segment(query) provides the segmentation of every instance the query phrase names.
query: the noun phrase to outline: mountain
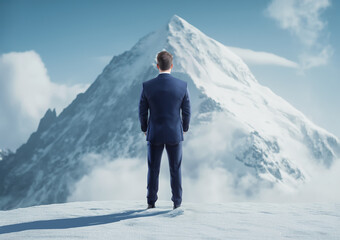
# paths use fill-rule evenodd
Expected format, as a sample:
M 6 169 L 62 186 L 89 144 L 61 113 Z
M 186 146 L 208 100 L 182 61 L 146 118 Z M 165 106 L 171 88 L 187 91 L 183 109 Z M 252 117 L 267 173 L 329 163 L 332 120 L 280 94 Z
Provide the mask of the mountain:
M 155 60 L 158 52 L 164 49 L 172 53 L 174 57 L 173 75 L 188 82 L 192 108 L 192 116 L 189 132 L 185 137 L 183 148 L 185 159 L 183 163 L 183 173 L 195 179 L 203 166 L 221 167 L 235 176 L 235 188 L 241 194 L 251 197 L 259 193 L 260 188 L 277 186 L 284 191 L 291 191 L 313 178 L 313 168 L 330 168 L 340 156 L 340 144 L 338 138 L 315 124 L 286 101 L 258 82 L 242 59 L 221 43 L 209 37 L 175 14 L 165 26 L 144 36 L 129 50 L 115 56 L 85 92 L 80 94 L 57 116 L 55 110 L 49 109 L 40 121 L 37 131 L 31 134 L 27 142 L 18 148 L 15 153 L 4 158 L 0 163 L 0 209 L 9 209 L 34 205 L 65 202 L 75 189 L 76 184 L 100 162 L 84 160 L 88 154 L 108 154 L 112 160 L 123 157 L 133 157 L 145 162 L 146 154 L 146 140 L 140 129 L 138 118 L 138 105 L 142 82 L 156 77 L 158 73 Z M 246 176 L 253 176 L 254 181 L 244 186 Z
M 210 239 L 319 239 L 322 235 L 322 239 L 338 239 L 340 232 L 338 225 L 340 207 L 339 203 L 313 203 L 296 204 L 236 202 L 229 203 L 207 204 L 187 202 L 179 208 L 172 210 L 172 201 L 158 201 L 156 208 L 146 209 L 144 201 L 117 201 L 94 201 L 74 202 L 36 206 L 5 211 L 0 211 L 0 238 L 8 240 L 29 239 L 113 239 Z

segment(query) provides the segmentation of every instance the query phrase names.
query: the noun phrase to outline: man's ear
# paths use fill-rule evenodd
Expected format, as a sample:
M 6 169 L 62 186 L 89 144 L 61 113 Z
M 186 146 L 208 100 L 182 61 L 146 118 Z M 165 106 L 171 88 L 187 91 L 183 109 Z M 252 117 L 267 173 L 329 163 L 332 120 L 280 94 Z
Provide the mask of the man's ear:
M 157 67 L 159 70 L 159 64 L 157 62 Z
M 171 64 L 171 70 L 173 68 L 173 64 Z

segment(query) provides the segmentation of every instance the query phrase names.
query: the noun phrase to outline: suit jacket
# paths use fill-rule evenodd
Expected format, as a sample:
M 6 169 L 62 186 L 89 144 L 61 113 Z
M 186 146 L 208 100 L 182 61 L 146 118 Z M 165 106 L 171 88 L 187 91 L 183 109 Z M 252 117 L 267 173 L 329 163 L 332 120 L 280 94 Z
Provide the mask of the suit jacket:
M 177 143 L 184 140 L 183 137 L 183 131 L 188 132 L 191 112 L 189 93 L 186 81 L 178 79 L 167 73 L 160 73 L 157 77 L 142 83 L 142 88 L 139 105 L 139 118 L 142 132 L 147 132 L 146 141 L 150 141 L 152 143 Z M 148 118 L 148 110 L 150 110 L 150 115 Z

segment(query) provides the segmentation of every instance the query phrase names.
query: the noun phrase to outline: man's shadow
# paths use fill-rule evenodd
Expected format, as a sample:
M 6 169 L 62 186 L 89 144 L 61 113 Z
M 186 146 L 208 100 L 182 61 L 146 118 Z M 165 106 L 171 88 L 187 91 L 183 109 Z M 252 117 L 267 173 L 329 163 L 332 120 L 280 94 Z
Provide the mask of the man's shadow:
M 8 225 L 0 226 L 0 234 L 16 232 L 27 230 L 40 229 L 63 229 L 79 227 L 90 226 L 111 223 L 120 221 L 128 219 L 145 217 L 154 216 L 171 212 L 171 210 L 159 211 L 155 212 L 151 210 L 152 211 L 145 211 L 149 209 L 142 209 L 140 210 L 131 210 L 120 213 L 109 214 L 105 215 L 93 216 L 88 216 L 73 218 L 69 218 L 46 220 L 41 220 L 29 222 L 13 224 Z M 144 212 L 143 214 L 137 214 Z

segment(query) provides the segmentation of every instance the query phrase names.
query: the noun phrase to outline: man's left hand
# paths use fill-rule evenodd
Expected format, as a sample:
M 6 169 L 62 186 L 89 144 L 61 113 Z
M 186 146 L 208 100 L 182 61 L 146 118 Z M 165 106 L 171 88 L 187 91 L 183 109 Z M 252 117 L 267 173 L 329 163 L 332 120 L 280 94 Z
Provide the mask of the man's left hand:
M 147 135 L 147 132 L 145 130 L 144 134 Z

